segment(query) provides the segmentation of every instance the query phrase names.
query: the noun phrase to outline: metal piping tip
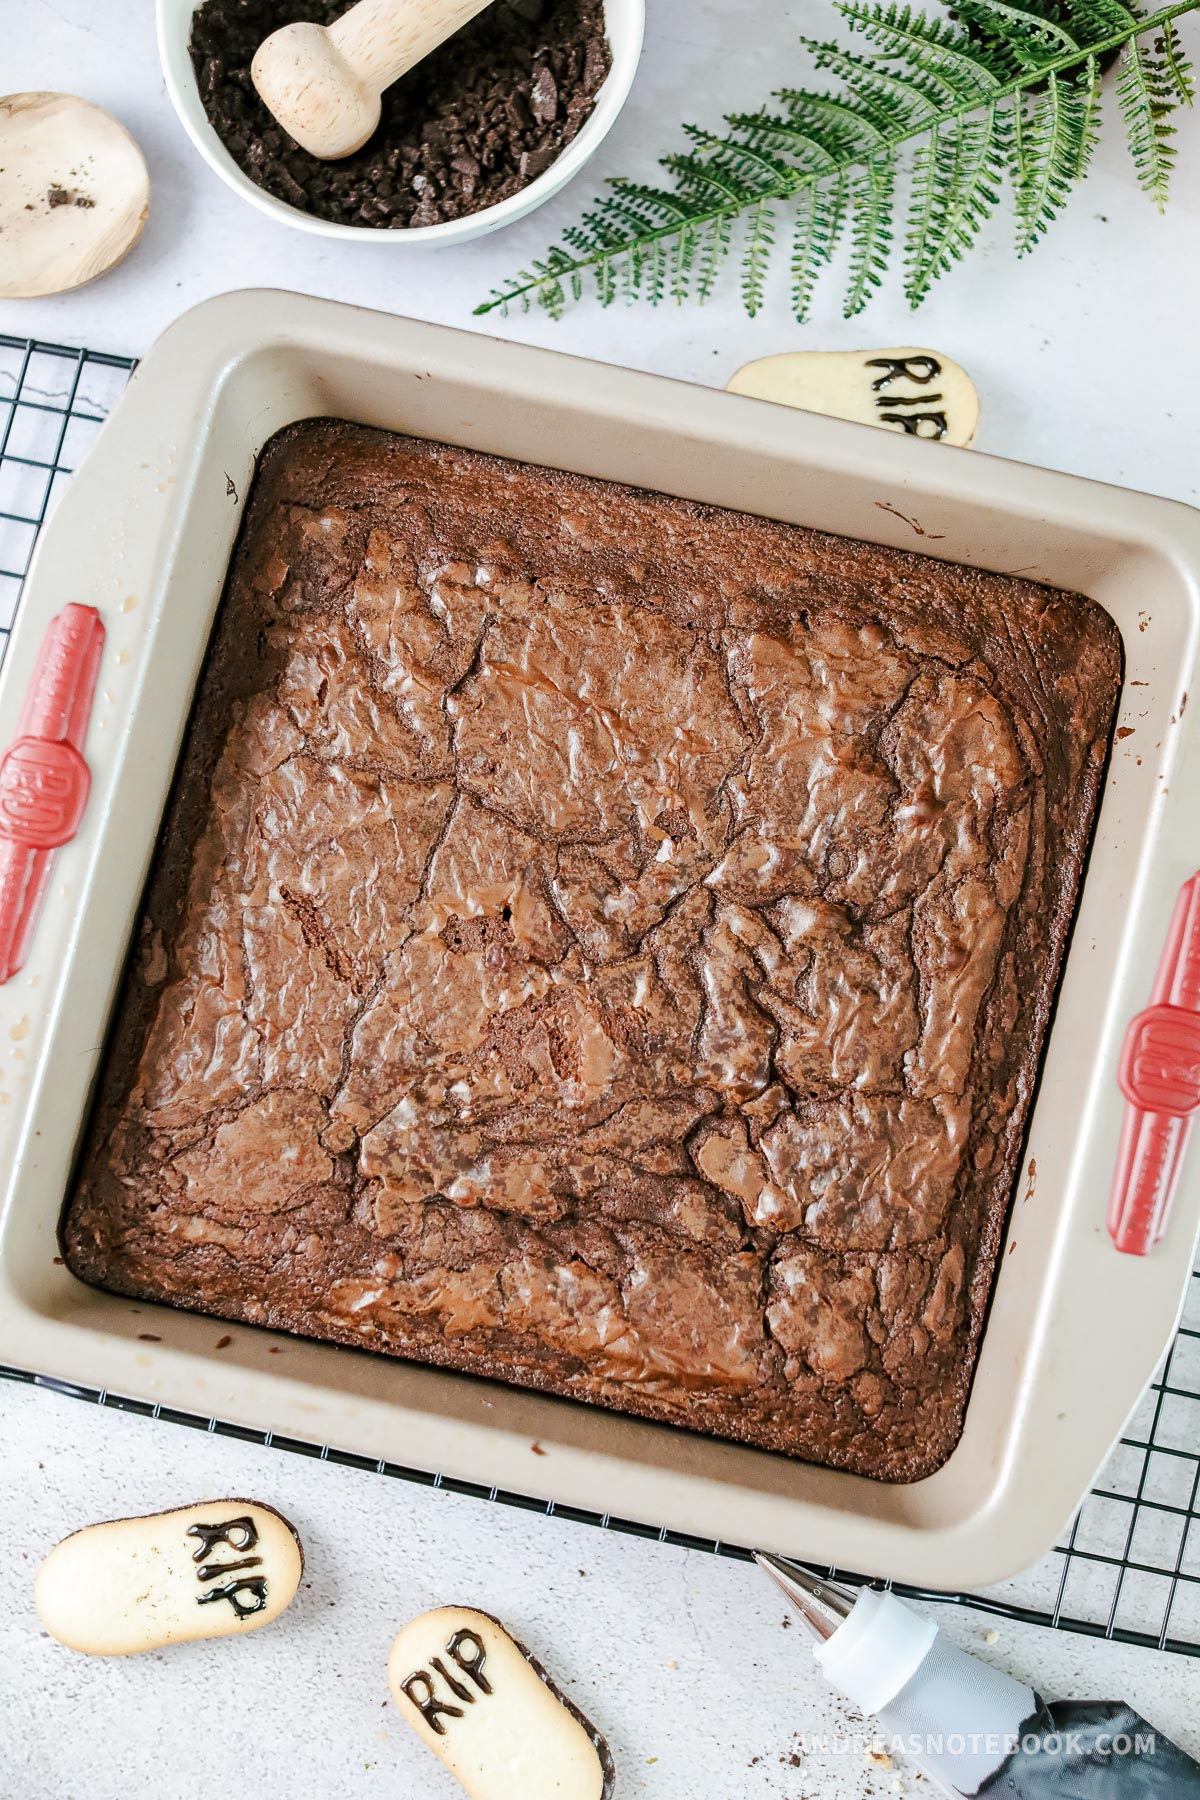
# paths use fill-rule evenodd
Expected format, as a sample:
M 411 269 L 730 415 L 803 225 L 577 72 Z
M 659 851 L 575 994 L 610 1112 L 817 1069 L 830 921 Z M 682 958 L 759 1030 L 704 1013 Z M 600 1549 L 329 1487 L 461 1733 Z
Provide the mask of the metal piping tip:
M 796 1564 L 769 1554 L 754 1551 L 754 1558 L 759 1567 L 769 1576 L 800 1616 L 814 1638 L 821 1643 L 831 1638 L 853 1609 L 858 1595 L 835 1582 L 815 1575 Z

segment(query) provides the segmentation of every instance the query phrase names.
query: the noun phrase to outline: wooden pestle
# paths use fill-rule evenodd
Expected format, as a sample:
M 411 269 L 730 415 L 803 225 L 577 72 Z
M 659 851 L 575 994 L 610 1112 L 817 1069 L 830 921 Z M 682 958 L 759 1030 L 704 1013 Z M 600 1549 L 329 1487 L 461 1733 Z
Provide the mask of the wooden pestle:
M 312 155 L 331 160 L 347 156 L 363 146 L 379 124 L 381 93 L 485 7 L 492 0 L 360 0 L 329 27 L 304 22 L 285 26 L 263 41 L 252 62 L 252 79 L 261 98 L 284 130 Z

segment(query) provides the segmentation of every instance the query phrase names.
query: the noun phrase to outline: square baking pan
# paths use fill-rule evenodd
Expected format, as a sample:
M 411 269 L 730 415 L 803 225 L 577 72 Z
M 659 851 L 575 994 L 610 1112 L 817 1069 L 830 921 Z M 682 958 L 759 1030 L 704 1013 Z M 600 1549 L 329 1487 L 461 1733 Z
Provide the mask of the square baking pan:
M 1151 1256 L 1119 1256 L 1104 1227 L 1122 1116 L 1115 1071 L 1126 1024 L 1148 1002 L 1177 891 L 1200 859 L 1200 707 L 1186 702 L 1200 685 L 1200 515 L 1177 504 L 680 383 L 299 296 L 253 292 L 208 301 L 173 325 L 144 361 L 43 533 L 0 681 L 0 745 L 11 741 L 46 624 L 72 600 L 97 606 L 108 631 L 87 747 L 94 787 L 78 837 L 59 852 L 28 962 L 0 995 L 0 1360 L 177 1409 L 714 1539 L 759 1545 L 933 1588 L 986 1586 L 1028 1565 L 1052 1544 L 1130 1414 L 1176 1328 L 1200 1223 L 1200 1154 L 1186 1170 L 1165 1236 Z M 291 421 L 330 415 L 680 495 L 1087 592 L 1108 610 L 1122 631 L 1126 667 L 1115 742 L 961 1442 L 939 1472 L 910 1486 L 891 1486 L 521 1389 L 108 1295 L 79 1283 L 59 1261 L 57 1231 L 77 1144 L 243 505 L 263 443 Z

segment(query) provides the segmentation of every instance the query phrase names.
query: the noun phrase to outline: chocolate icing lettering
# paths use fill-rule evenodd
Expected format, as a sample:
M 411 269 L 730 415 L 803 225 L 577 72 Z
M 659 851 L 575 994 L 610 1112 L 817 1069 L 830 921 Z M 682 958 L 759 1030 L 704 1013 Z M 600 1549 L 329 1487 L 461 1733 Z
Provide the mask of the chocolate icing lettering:
M 258 1529 L 250 1516 L 241 1516 L 218 1523 L 198 1523 L 188 1526 L 187 1535 L 199 1539 L 192 1561 L 198 1564 L 197 1579 L 204 1584 L 249 1568 L 261 1567 L 261 1556 L 243 1554 L 240 1558 L 226 1563 L 205 1561 L 221 1543 L 243 1553 L 254 1549 L 258 1543 Z M 267 1581 L 263 1576 L 241 1577 L 197 1596 L 198 1605 L 227 1599 L 239 1619 L 261 1611 L 266 1607 Z M 242 1593 L 250 1593 L 253 1603 L 248 1603 L 241 1598 Z
M 197 1572 L 197 1579 L 202 1582 L 207 1582 L 242 1569 L 261 1566 L 262 1558 L 257 1556 L 243 1558 L 227 1564 L 214 1563 L 201 1565 Z
M 463 1716 L 463 1708 L 438 1699 L 435 1694 L 432 1678 L 425 1670 L 419 1670 L 410 1675 L 401 1685 L 404 1693 L 437 1735 L 446 1735 L 446 1728 L 440 1721 L 440 1715 L 459 1718 Z M 422 1698 L 414 1691 L 419 1685 L 423 1686 L 424 1693 Z
M 490 1683 L 482 1672 L 486 1657 L 485 1647 L 476 1633 L 467 1627 L 456 1632 L 447 1645 L 449 1654 L 463 1671 L 473 1680 L 482 1693 L 489 1695 L 493 1692 Z M 467 1644 L 474 1648 L 469 1657 L 464 1651 Z
M 900 424 L 906 434 L 928 439 L 939 439 L 945 436 L 948 426 L 946 414 L 942 411 L 907 414 L 889 412 L 881 413 L 883 422 Z M 923 425 L 931 426 L 929 430 L 922 430 Z
M 880 357 L 868 359 L 865 367 L 881 367 L 886 372 L 872 382 L 873 391 L 878 392 L 897 379 L 906 378 L 918 386 L 929 385 L 942 371 L 942 365 L 935 358 L 925 355 L 903 358 Z
M 267 1582 L 264 1577 L 242 1576 L 220 1588 L 212 1589 L 198 1597 L 198 1603 L 203 1604 L 227 1599 L 239 1618 L 252 1615 L 266 1608 Z M 252 1595 L 252 1602 L 244 1602 L 240 1596 L 244 1593 Z
M 443 1679 L 452 1692 L 457 1698 L 473 1704 L 475 1699 L 466 1688 L 450 1674 L 440 1658 L 433 1658 L 430 1665 Z
M 884 372 L 872 382 L 872 391 L 876 397 L 875 403 L 883 423 L 900 425 L 906 434 L 928 439 L 939 439 L 946 435 L 948 423 L 945 411 L 933 410 L 944 399 L 941 392 L 906 395 L 891 392 L 894 383 L 904 380 L 919 388 L 928 388 L 942 372 L 942 364 L 931 355 L 893 358 L 882 356 L 865 360 L 865 368 L 881 368 Z M 922 408 L 920 412 L 902 413 L 898 408 Z
M 445 1735 L 446 1729 L 439 1716 L 464 1717 L 463 1708 L 439 1699 L 435 1692 L 433 1677 L 427 1670 L 417 1670 L 401 1684 L 404 1693 L 438 1735 Z M 487 1651 L 478 1634 L 469 1628 L 457 1630 L 447 1644 L 447 1653 L 457 1665 L 460 1672 L 472 1681 L 482 1695 L 492 1695 L 493 1689 L 483 1670 Z M 430 1659 L 430 1668 L 437 1673 L 455 1697 L 469 1705 L 475 1704 L 477 1696 L 461 1681 L 449 1671 L 440 1657 Z M 421 1698 L 413 1689 L 419 1686 L 423 1691 Z
M 197 1522 L 188 1528 L 186 1535 L 200 1539 L 200 1545 L 193 1554 L 193 1560 L 199 1563 L 211 1555 L 218 1544 L 226 1543 L 233 1549 L 243 1553 L 252 1549 L 258 1544 L 258 1531 L 253 1519 L 248 1516 L 241 1516 L 219 1523 L 210 1525 Z

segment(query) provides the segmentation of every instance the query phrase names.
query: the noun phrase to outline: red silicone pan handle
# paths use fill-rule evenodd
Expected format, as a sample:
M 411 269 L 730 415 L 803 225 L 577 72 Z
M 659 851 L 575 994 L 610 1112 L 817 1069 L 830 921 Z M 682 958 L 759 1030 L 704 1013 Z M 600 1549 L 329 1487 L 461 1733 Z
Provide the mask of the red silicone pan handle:
M 99 613 L 92 607 L 72 603 L 52 620 L 42 644 L 18 724 L 18 736 L 0 759 L 0 985 L 9 980 L 24 964 L 55 850 L 70 840 L 78 829 L 90 790 L 90 772 L 82 754 L 105 635 Z
M 1117 1076 L 1127 1102 L 1107 1227 L 1118 1251 L 1145 1256 L 1163 1236 L 1178 1181 L 1193 1120 L 1200 1105 L 1200 872 L 1181 888 L 1154 986 L 1151 1005 L 1135 1017 L 1127 1031 Z

